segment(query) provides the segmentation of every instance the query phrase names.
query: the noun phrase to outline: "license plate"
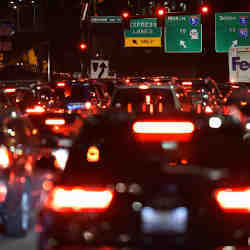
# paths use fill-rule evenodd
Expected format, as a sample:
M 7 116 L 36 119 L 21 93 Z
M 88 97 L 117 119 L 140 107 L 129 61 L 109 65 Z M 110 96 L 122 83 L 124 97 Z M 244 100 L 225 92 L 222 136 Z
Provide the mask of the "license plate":
M 165 211 L 157 210 L 151 207 L 144 207 L 142 210 L 141 214 L 142 222 L 142 229 L 143 233 L 149 234 L 164 233 L 171 233 L 182 234 L 186 232 L 187 231 L 188 217 L 188 209 L 185 207 L 178 207 L 168 210 Z

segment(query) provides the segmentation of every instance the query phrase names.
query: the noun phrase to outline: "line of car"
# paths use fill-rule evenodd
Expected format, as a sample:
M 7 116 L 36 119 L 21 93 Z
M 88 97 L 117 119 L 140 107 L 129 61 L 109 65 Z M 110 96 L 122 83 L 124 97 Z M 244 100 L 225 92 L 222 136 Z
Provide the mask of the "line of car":
M 248 223 L 250 207 L 249 200 L 248 142 L 246 128 L 246 121 L 225 111 L 228 101 L 233 99 L 237 84 L 231 85 L 225 90 L 222 84 L 218 90 L 213 81 L 209 87 L 203 79 L 178 79 L 169 77 L 127 78 L 117 80 L 114 84 L 86 79 L 54 82 L 54 86 L 36 85 L 32 87 L 33 101 L 17 94 L 23 88 L 4 88 L 0 95 L 3 107 L 0 157 L 1 172 L 6 175 L 0 182 L 0 217 L 9 235 L 23 236 L 28 232 L 31 216 L 32 205 L 39 207 L 37 226 L 38 230 L 38 249 L 63 249 L 70 246 L 81 247 L 85 245 L 104 245 L 121 246 L 134 245 L 153 246 L 159 244 L 181 246 L 215 245 L 232 244 L 247 244 L 250 231 Z M 240 103 L 239 108 L 248 106 Z

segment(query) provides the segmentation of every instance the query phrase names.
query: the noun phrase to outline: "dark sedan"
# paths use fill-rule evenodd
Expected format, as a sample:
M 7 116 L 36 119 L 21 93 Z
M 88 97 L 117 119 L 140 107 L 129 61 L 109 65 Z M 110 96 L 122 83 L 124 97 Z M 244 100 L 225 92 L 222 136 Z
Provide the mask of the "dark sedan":
M 208 245 L 221 245 L 236 242 L 247 244 L 250 231 L 249 221 L 250 217 L 249 187 L 250 183 L 249 172 L 246 155 L 246 148 L 242 140 L 244 130 L 241 125 L 228 116 L 191 115 L 187 113 L 172 113 L 155 115 L 106 112 L 85 120 L 81 133 L 71 150 L 65 171 L 61 179 L 52 191 L 39 217 L 40 230 L 38 244 L 40 249 L 62 249 L 66 246 L 79 246 L 92 244 L 97 245 L 125 245 L 136 244 L 149 245 L 163 243 L 165 247 L 169 244 L 185 246 Z

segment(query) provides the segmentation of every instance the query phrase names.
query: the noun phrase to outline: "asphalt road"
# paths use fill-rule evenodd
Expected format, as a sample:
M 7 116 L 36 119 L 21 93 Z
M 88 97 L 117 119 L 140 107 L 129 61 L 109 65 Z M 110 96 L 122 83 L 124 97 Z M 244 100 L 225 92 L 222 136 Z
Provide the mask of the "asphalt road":
M 0 249 L 3 250 L 36 250 L 36 233 L 33 231 L 31 231 L 27 237 L 23 238 L 9 238 L 1 236 L 0 239 Z

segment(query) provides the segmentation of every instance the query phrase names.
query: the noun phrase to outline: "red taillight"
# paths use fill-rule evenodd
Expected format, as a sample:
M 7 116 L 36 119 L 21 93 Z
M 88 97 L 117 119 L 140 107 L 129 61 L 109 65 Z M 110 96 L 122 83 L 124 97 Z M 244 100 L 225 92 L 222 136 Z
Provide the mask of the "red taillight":
M 150 122 L 142 121 L 144 122 L 135 122 L 133 125 L 133 131 L 135 132 L 135 136 L 138 141 L 152 141 L 156 142 L 163 141 L 180 141 L 184 142 L 188 141 L 192 138 L 192 134 L 194 130 L 194 126 L 192 122 L 164 122 L 160 121 Z
M 5 169 L 9 167 L 10 165 L 10 156 L 8 150 L 5 146 L 1 145 L 3 146 L 0 146 L 0 169 L 3 168 L 1 169 Z
M 65 87 L 66 85 L 66 83 L 64 82 L 57 82 L 57 87 Z
M 192 86 L 192 82 L 188 81 L 185 81 L 181 83 L 183 84 L 181 85 L 186 86 Z
M 241 88 L 237 85 L 232 85 L 232 88 L 236 89 Z
M 52 126 L 57 125 L 57 126 L 60 125 L 65 125 L 65 120 L 63 119 L 46 119 L 45 122 L 46 125 Z
M 41 106 L 34 106 L 36 107 L 26 109 L 26 112 L 29 113 L 44 113 L 45 111 L 45 109 Z
M 6 184 L 2 183 L 0 183 L 0 202 L 4 202 L 6 198 L 7 192 L 7 188 Z
M 231 189 L 220 189 L 215 192 L 215 196 L 216 200 L 223 211 L 228 212 L 242 212 L 249 213 L 250 211 L 250 188 L 244 188 L 246 189 L 240 188 L 235 188 Z
M 135 133 L 158 134 L 181 134 L 192 133 L 194 130 L 194 126 L 192 122 L 156 122 L 158 121 L 152 122 L 148 122 L 144 121 L 146 122 L 135 122 L 133 126 L 133 130 Z
M 108 208 L 113 198 L 113 192 L 108 189 L 85 189 L 80 187 L 68 188 L 58 187 L 53 190 L 50 198 L 48 201 L 48 206 L 49 208 L 59 212 L 76 212 L 84 210 L 85 211 L 97 211 L 104 210 Z
M 14 88 L 8 88 L 4 90 L 4 93 L 15 93 L 16 91 L 16 89 Z

